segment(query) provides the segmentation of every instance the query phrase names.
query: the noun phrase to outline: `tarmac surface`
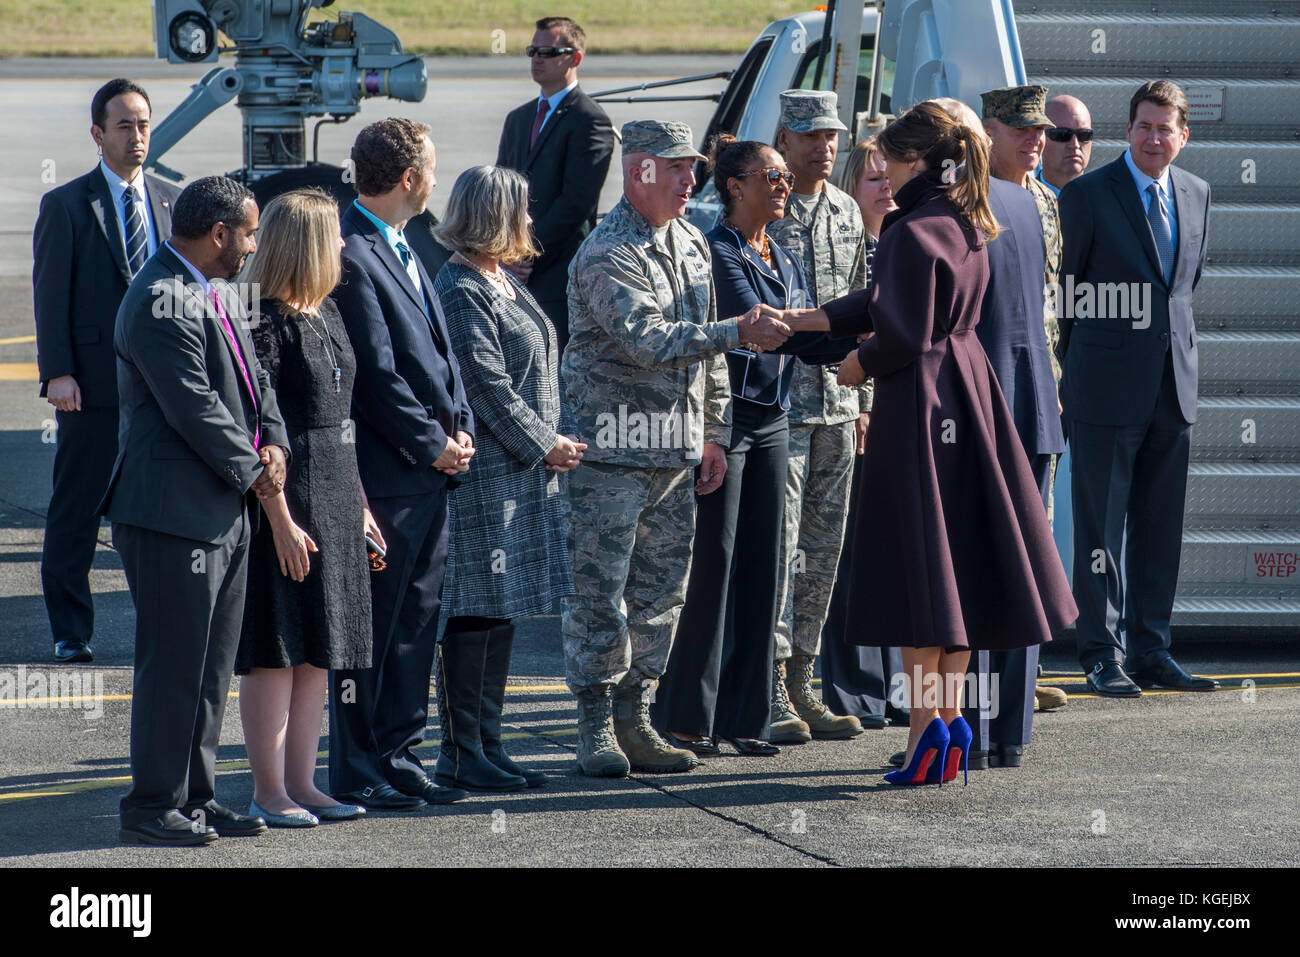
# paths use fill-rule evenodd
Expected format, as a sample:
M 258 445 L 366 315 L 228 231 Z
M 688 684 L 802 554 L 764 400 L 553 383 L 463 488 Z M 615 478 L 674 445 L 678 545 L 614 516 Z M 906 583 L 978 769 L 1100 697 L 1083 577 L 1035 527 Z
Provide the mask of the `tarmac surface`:
M 1300 769 L 1291 740 L 1300 699 L 1299 643 L 1214 635 L 1176 643 L 1175 652 L 1189 670 L 1222 677 L 1216 694 L 1154 693 L 1132 701 L 1105 701 L 1086 694 L 1068 637 L 1046 648 L 1043 666 L 1071 700 L 1061 712 L 1038 716 L 1023 768 L 973 772 L 968 787 L 896 789 L 881 782 L 887 756 L 906 745 L 904 728 L 867 732 L 855 740 L 786 747 L 777 758 L 715 757 L 688 774 L 597 781 L 575 773 L 575 704 L 566 689 L 556 616 L 521 622 L 507 704 L 508 747 L 518 760 L 551 773 L 546 789 L 499 796 L 476 796 L 453 806 L 244 839 L 223 839 L 208 848 L 165 850 L 121 847 L 117 839 L 117 801 L 127 789 L 133 614 L 120 563 L 104 526 L 92 576 L 97 615 L 94 664 L 54 666 L 38 574 L 53 448 L 53 409 L 36 396 L 30 279 L 31 231 L 40 195 L 53 184 L 84 172 L 95 162 L 86 113 L 91 92 L 106 78 L 121 74 L 145 77 L 159 118 L 185 95 L 190 80 L 154 61 L 10 61 L 0 64 L 0 103 L 20 134 L 0 141 L 0 866 L 328 866 L 485 865 L 771 866 L 988 865 L 1063 866 L 1228 865 L 1278 867 L 1300 861 Z M 440 157 L 435 212 L 459 169 L 493 159 L 502 116 L 535 90 L 523 74 L 507 78 L 499 60 L 431 62 L 430 93 L 424 104 L 365 104 L 362 120 L 392 112 L 431 122 Z M 239 118 L 226 106 L 167 156 L 168 164 L 195 176 L 232 168 L 239 160 Z M 239 811 L 247 807 L 253 788 L 243 749 L 236 680 L 226 715 L 218 771 L 218 800 Z M 716 58 L 615 58 L 602 76 L 593 57 L 589 89 L 725 68 Z M 712 103 L 610 107 L 616 125 L 635 116 L 677 116 L 702 131 Z M 339 162 L 360 123 L 322 131 L 322 153 Z M 318 782 L 323 784 L 329 740 L 323 727 Z M 620 189 L 613 174 L 600 208 L 607 209 Z M 424 752 L 433 760 L 439 731 L 434 720 Z

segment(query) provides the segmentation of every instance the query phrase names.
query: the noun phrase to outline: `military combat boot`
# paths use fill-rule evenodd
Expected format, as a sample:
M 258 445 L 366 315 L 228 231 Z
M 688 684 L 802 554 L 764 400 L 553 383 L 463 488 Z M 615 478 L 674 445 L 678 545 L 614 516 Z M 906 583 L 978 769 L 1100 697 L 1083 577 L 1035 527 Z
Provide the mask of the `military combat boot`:
M 697 766 L 698 760 L 692 752 L 669 746 L 650 725 L 648 691 L 644 686 L 618 687 L 613 694 L 614 730 L 620 747 L 626 755 L 633 770 L 658 773 L 685 772 Z
M 1068 702 L 1068 697 L 1064 691 L 1058 688 L 1038 685 L 1035 689 L 1036 710 L 1049 711 L 1065 706 Z
M 785 680 L 786 662 L 782 660 L 774 663 L 773 683 L 769 741 L 774 744 L 789 744 L 806 743 L 812 739 L 811 728 L 795 712 L 788 696 Z
M 579 713 L 578 726 L 579 734 L 578 767 L 584 775 L 596 777 L 622 777 L 627 775 L 630 769 L 628 759 L 620 749 L 614 733 L 612 718 L 612 705 L 609 685 L 602 684 L 589 687 L 576 695 Z
M 795 653 L 789 661 L 786 682 L 786 690 L 797 714 L 808 726 L 814 739 L 845 739 L 857 736 L 864 730 L 859 719 L 852 715 L 837 716 L 826 706 L 812 686 L 815 657 Z

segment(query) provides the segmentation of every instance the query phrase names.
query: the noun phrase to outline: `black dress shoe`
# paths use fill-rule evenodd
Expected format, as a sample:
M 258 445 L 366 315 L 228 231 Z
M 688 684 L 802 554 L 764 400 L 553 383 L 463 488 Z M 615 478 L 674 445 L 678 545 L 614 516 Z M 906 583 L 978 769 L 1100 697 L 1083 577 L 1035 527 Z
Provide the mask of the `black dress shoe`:
M 193 805 L 183 809 L 183 815 L 193 821 L 213 828 L 220 837 L 240 837 L 255 836 L 267 833 L 269 829 L 265 820 L 259 816 L 242 815 L 219 804 L 213 799 L 201 805 Z
M 1100 696 L 1113 697 L 1141 697 L 1141 688 L 1133 682 L 1120 664 L 1113 662 L 1099 662 L 1086 676 L 1086 683 L 1089 689 Z
M 1022 762 L 1023 746 L 1019 744 L 1005 744 L 991 743 L 987 756 L 987 767 L 992 768 L 1004 767 L 1009 768 L 1020 767 Z
M 158 846 L 196 846 L 210 844 L 218 839 L 218 833 L 212 826 L 203 826 L 187 818 L 178 810 L 169 810 L 157 818 L 138 824 L 120 827 L 119 838 L 122 844 Z
M 462 788 L 437 785 L 434 781 L 426 777 L 416 786 L 414 791 L 404 790 L 400 792 L 405 795 L 416 796 L 426 803 L 436 805 L 443 805 L 453 803 L 461 800 L 468 796 L 468 792 Z
M 885 715 L 866 714 L 859 718 L 862 728 L 869 730 L 877 730 L 882 729 L 887 726 L 888 720 Z
M 373 811 L 410 811 L 425 806 L 425 801 L 422 797 L 405 794 L 385 783 L 379 785 L 365 788 L 359 791 L 336 793 L 332 795 L 338 802 L 358 805 Z
M 713 739 L 704 738 L 697 740 L 682 738 L 670 732 L 664 732 L 663 737 L 673 747 L 690 751 L 699 756 L 716 756 L 721 754 L 721 750 Z
M 1219 682 L 1213 679 L 1192 676 L 1182 669 L 1172 657 L 1166 656 L 1133 668 L 1131 672 L 1132 678 L 1140 688 L 1151 688 L 1157 686 L 1172 690 L 1210 692 L 1219 688 Z
M 93 652 L 88 643 L 76 640 L 64 640 L 56 643 L 54 649 L 55 660 L 60 663 L 86 663 L 93 662 Z
M 760 740 L 752 740 L 732 739 L 728 738 L 727 740 L 740 756 L 774 756 L 780 753 L 780 747 Z

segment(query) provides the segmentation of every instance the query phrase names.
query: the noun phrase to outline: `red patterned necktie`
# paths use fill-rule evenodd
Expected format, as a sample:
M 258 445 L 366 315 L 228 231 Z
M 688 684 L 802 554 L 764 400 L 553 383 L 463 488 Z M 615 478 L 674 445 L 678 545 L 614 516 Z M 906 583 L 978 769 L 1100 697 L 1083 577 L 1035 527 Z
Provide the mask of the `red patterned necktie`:
M 534 146 L 536 142 L 543 125 L 549 109 L 549 100 L 543 97 L 540 101 L 537 113 L 535 117 L 531 132 L 530 143 L 530 149 Z
M 249 373 L 227 314 L 222 304 L 216 288 L 210 290 L 211 300 L 232 348 L 248 392 L 253 402 L 255 413 L 258 408 L 257 394 L 253 387 Z M 260 416 L 259 421 L 255 428 L 254 449 L 260 448 Z

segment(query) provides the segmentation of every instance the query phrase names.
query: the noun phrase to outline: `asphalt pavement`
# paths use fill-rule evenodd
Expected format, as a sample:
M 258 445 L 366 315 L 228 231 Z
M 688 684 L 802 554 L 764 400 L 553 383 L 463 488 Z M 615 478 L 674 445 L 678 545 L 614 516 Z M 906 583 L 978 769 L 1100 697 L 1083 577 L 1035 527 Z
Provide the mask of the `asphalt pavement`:
M 133 614 L 119 560 L 104 527 L 91 578 L 96 598 L 95 664 L 54 666 L 38 575 L 53 449 L 53 411 L 36 394 L 30 278 L 32 226 L 41 193 L 94 165 L 86 104 L 100 81 L 121 73 L 146 77 L 158 118 L 181 100 L 192 81 L 150 61 L 0 62 L 0 103 L 18 135 L 0 140 L 0 866 L 129 866 L 649 865 L 792 866 L 967 865 L 1086 866 L 1202 865 L 1287 866 L 1300 859 L 1299 767 L 1291 740 L 1300 699 L 1300 657 L 1296 642 L 1209 635 L 1174 648 L 1188 669 L 1223 677 L 1215 694 L 1150 694 L 1133 701 L 1106 701 L 1087 695 L 1068 639 L 1043 651 L 1048 675 L 1072 697 L 1060 712 L 1038 716 L 1023 768 L 973 772 L 968 786 L 899 790 L 881 782 L 887 756 L 905 745 L 904 728 L 868 732 L 854 740 L 787 747 L 774 759 L 722 756 L 687 774 L 594 781 L 574 771 L 575 707 L 565 688 L 557 617 L 541 617 L 521 623 L 507 704 L 508 747 L 519 760 L 553 775 L 543 790 L 472 798 L 453 806 L 244 839 L 223 839 L 208 848 L 167 850 L 121 847 L 117 841 L 117 803 L 127 786 Z M 440 154 L 436 210 L 459 169 L 493 160 L 502 116 L 534 91 L 525 74 L 505 76 L 507 64 L 486 59 L 431 68 L 430 95 L 423 104 L 368 103 L 362 116 L 405 115 L 432 123 Z M 240 127 L 233 108 L 224 108 L 175 149 L 166 162 L 194 177 L 237 165 Z M 218 770 L 218 799 L 245 810 L 253 790 L 242 744 L 236 681 L 225 719 Z M 609 58 L 626 62 L 599 77 L 617 85 L 716 69 L 715 58 Z M 679 117 L 701 131 L 713 104 L 611 106 L 615 123 L 638 116 Z M 322 154 L 340 162 L 360 122 L 322 131 Z M 612 174 L 600 208 L 610 206 L 620 187 Z M 318 781 L 323 784 L 328 738 L 323 731 Z M 433 759 L 438 730 L 434 721 L 424 751 Z

